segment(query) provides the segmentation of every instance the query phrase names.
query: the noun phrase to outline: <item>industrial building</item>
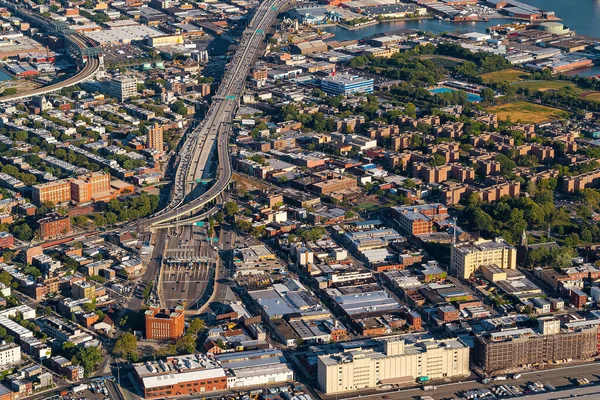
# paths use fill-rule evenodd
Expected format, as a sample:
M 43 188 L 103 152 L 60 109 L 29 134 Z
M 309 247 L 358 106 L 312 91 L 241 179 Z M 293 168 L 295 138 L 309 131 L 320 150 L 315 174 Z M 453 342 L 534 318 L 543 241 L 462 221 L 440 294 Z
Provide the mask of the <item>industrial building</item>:
M 292 382 L 294 379 L 294 373 L 288 364 L 280 349 L 265 349 L 264 350 L 237 352 L 220 354 L 215 356 L 216 359 L 226 371 L 227 375 L 227 388 L 233 389 L 287 382 Z
M 170 357 L 165 360 L 149 361 L 132 365 L 135 378 L 140 386 L 144 397 L 148 399 L 173 397 L 222 390 L 227 389 L 227 377 L 225 371 L 217 361 L 207 355 L 201 354 Z
M 427 377 L 431 379 L 464 376 L 469 376 L 469 347 L 458 339 L 440 340 L 435 340 L 428 334 L 421 335 L 398 335 L 375 339 L 344 343 L 341 347 L 341 351 L 319 356 L 318 365 L 318 383 L 325 394 L 334 394 L 372 388 L 382 385 L 386 385 L 415 382 L 419 377 Z

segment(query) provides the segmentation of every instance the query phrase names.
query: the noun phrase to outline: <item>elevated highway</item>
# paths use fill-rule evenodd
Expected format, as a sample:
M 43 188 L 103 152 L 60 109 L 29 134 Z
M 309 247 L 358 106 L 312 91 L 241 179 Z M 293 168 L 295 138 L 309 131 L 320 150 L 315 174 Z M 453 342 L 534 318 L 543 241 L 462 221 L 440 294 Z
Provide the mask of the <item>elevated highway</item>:
M 65 87 L 76 85 L 93 77 L 103 66 L 103 59 L 101 53 L 101 49 L 90 39 L 69 29 L 66 24 L 49 20 L 42 16 L 18 6 L 14 3 L 4 1 L 0 1 L 0 5 L 5 6 L 17 15 L 27 20 L 33 25 L 44 31 L 62 36 L 65 42 L 66 48 L 72 49 L 80 69 L 78 73 L 60 82 L 12 95 L 0 97 L 0 103 L 4 103 L 19 100 L 50 93 L 60 90 Z
M 168 223 L 185 217 L 185 225 L 200 219 L 190 216 L 215 199 L 229 184 L 232 174 L 232 167 L 229 155 L 228 146 L 232 120 L 244 87 L 245 80 L 253 64 L 265 36 L 265 32 L 269 29 L 280 10 L 290 0 L 265 0 L 257 9 L 249 25 L 243 33 L 237 50 L 223 78 L 221 86 L 215 96 L 204 121 L 188 136 L 180 154 L 178 167 L 174 181 L 174 191 L 171 203 L 163 210 L 141 223 L 142 226 L 151 226 L 155 228 L 181 225 L 176 223 Z M 209 156 L 216 146 L 217 165 L 218 163 L 214 184 L 196 198 L 189 182 L 204 178 L 209 164 Z

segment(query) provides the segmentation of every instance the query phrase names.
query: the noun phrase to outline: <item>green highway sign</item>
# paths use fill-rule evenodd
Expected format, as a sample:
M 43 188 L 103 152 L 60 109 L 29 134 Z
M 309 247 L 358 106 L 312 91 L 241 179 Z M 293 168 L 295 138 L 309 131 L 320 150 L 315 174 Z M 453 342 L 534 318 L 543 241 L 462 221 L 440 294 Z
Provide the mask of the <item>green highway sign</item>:
M 236 96 L 230 95 L 229 95 L 224 98 L 227 100 L 235 100 L 236 98 Z
M 201 221 L 199 222 L 195 222 L 194 224 L 195 226 L 199 226 L 201 227 L 205 225 L 205 222 Z
M 277 7 L 276 6 L 272 6 L 271 9 L 272 11 L 276 11 L 277 9 Z
M 264 30 L 260 29 L 257 29 L 256 32 L 258 34 L 264 34 Z

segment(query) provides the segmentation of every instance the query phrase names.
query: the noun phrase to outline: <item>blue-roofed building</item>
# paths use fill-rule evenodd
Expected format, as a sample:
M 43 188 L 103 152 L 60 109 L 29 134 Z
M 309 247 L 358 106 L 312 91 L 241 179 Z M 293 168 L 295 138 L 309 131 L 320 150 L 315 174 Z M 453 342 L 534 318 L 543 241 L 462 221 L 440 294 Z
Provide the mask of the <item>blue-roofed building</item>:
M 321 81 L 321 89 L 326 93 L 333 96 L 340 95 L 350 95 L 358 93 L 373 93 L 373 86 L 374 82 L 373 79 L 360 77 L 356 75 L 343 74 L 325 77 Z

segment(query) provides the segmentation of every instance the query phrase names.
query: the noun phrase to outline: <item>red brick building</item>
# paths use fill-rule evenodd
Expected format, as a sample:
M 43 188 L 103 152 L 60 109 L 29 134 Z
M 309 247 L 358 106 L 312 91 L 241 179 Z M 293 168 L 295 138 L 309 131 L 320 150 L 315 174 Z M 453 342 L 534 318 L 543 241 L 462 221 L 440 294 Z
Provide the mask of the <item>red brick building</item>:
M 7 232 L 0 232 L 0 249 L 3 249 L 12 248 L 14 243 L 14 236 L 11 234 Z
M 451 322 L 455 321 L 459 319 L 459 311 L 454 307 L 450 305 L 446 305 L 448 306 L 442 306 L 438 308 L 437 312 L 437 316 L 444 322 Z
M 41 237 L 45 240 L 47 239 L 59 237 L 70 233 L 71 229 L 71 222 L 69 216 L 63 216 L 57 213 L 53 213 L 38 221 L 39 228 Z
M 150 309 L 145 312 L 145 330 L 147 339 L 178 339 L 184 335 L 184 319 L 185 319 L 183 307 L 178 305 L 174 310 L 165 309 L 161 310 L 158 306 L 151 306 Z

